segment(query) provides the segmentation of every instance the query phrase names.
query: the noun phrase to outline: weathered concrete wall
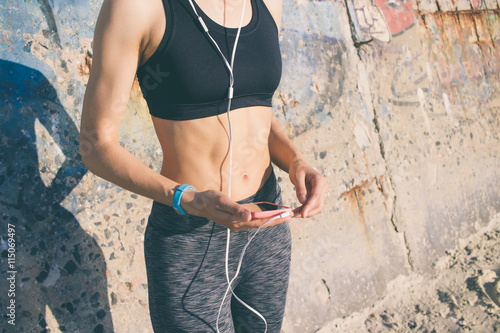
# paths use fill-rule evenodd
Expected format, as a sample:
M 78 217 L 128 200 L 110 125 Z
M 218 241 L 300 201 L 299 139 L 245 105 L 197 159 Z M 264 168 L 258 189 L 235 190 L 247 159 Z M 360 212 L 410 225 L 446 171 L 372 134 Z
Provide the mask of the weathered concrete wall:
M 464 237 L 476 233 L 500 207 L 499 176 L 499 139 L 500 35 L 499 4 L 492 0 L 432 1 L 294 1 L 285 0 L 281 36 L 284 65 L 283 81 L 275 97 L 274 113 L 282 120 L 289 134 L 313 164 L 327 176 L 330 185 L 325 212 L 317 218 L 293 221 L 293 265 L 284 332 L 312 332 L 330 321 L 371 305 L 384 291 L 388 282 L 411 271 L 423 274 L 433 269 L 435 260 Z M 68 331 L 152 332 L 149 320 L 142 243 L 150 202 L 87 173 L 78 156 L 77 139 L 82 100 L 91 61 L 91 36 L 101 1 L 0 1 L 0 27 L 1 109 L 0 202 L 2 217 L 1 306 L 4 310 L 12 298 L 7 296 L 7 222 L 16 227 L 16 331 L 57 330 L 58 324 Z M 121 133 L 121 142 L 147 164 L 158 171 L 160 151 L 139 87 L 134 86 Z M 286 174 L 279 173 L 287 204 L 297 205 Z M 12 328 L 5 317 L 1 316 L 2 327 Z
M 285 11 L 284 37 L 298 20 L 307 25 L 296 43 L 304 48 L 285 48 L 290 41 L 282 43 L 292 62 L 311 63 L 312 76 L 293 71 L 281 86 L 286 95 L 301 88 L 309 94 L 328 101 L 328 94 L 341 90 L 334 103 L 314 103 L 313 107 L 301 105 L 301 95 L 288 97 L 299 101 L 289 124 L 293 138 L 327 176 L 331 185 L 329 204 L 324 215 L 312 221 L 294 222 L 294 268 L 292 276 L 290 300 L 284 329 L 288 332 L 313 331 L 330 319 L 344 316 L 374 302 L 397 275 L 414 271 L 423 274 L 432 269 L 434 261 L 460 239 L 473 233 L 487 223 L 491 215 L 500 209 L 499 175 L 496 167 L 499 162 L 499 67 L 500 61 L 498 4 L 469 3 L 464 7 L 446 7 L 442 4 L 390 1 L 353 1 L 345 3 L 301 2 L 289 7 L 307 17 L 297 18 Z M 314 68 L 338 49 L 341 44 L 341 55 L 324 69 Z M 318 21 L 322 22 L 320 41 L 317 43 Z M 302 115 L 312 109 L 315 115 L 308 119 Z M 303 123 L 312 125 L 301 133 Z M 335 46 L 327 47 L 332 40 L 336 41 Z

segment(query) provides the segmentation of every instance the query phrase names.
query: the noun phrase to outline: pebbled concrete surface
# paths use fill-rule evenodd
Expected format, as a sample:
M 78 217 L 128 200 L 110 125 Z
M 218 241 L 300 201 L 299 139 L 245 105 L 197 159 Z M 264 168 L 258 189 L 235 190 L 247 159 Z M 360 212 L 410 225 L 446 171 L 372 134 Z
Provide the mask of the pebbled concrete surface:
M 287 332 L 314 332 L 336 319 L 359 312 L 377 302 L 399 279 L 432 276 L 440 259 L 464 239 L 480 232 L 500 209 L 499 174 L 499 112 L 500 36 L 499 3 L 493 0 L 427 1 L 297 1 L 285 0 L 281 36 L 284 70 L 281 84 L 275 95 L 273 111 L 312 164 L 327 176 L 330 186 L 324 214 L 309 220 L 292 222 L 294 242 L 289 299 L 283 330 Z M 2 77 L 0 93 L 0 201 L 2 225 L 16 225 L 17 315 L 15 331 L 150 332 L 142 243 L 150 201 L 123 190 L 86 172 L 78 154 L 78 127 L 84 90 L 92 60 L 91 39 L 101 1 L 0 1 L 0 72 Z M 160 151 L 138 84 L 134 85 L 120 134 L 121 143 L 152 168 L 159 171 Z M 295 193 L 285 173 L 278 172 L 286 203 L 296 207 Z M 0 263 L 3 285 L 7 271 L 7 232 L 2 230 Z M 6 333 L 12 329 L 4 315 L 0 319 Z M 372 331 L 386 323 L 371 319 Z M 2 308 L 10 301 L 3 291 L 0 298 Z

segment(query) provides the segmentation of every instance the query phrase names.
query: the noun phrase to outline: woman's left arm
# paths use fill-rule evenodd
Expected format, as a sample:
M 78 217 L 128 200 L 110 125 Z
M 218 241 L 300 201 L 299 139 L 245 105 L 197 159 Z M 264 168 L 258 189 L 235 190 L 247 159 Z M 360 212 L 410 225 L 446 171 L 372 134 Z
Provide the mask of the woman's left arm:
M 325 177 L 308 164 L 304 157 L 288 137 L 274 114 L 272 114 L 271 127 L 269 138 L 269 149 L 272 162 L 280 168 L 289 174 L 290 181 L 295 186 L 297 197 L 301 205 L 294 210 L 294 217 L 311 217 L 322 212 L 324 205 L 324 199 L 328 186 L 327 182 Z

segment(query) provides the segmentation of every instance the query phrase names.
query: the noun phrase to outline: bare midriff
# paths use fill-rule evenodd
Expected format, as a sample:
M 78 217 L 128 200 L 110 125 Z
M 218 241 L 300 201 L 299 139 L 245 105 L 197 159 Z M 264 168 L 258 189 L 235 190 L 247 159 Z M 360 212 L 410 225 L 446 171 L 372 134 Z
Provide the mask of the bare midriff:
M 169 120 L 153 117 L 153 122 L 163 153 L 163 160 L 161 174 L 179 183 L 193 185 L 197 191 L 212 190 L 218 190 L 228 194 L 229 166 L 229 130 L 227 112 L 219 115 L 197 119 L 178 121 Z M 256 193 L 271 174 L 271 167 L 268 141 L 271 123 L 271 107 L 257 106 L 238 109 L 230 112 L 233 142 L 232 157 L 231 198 L 236 201 L 246 198 Z

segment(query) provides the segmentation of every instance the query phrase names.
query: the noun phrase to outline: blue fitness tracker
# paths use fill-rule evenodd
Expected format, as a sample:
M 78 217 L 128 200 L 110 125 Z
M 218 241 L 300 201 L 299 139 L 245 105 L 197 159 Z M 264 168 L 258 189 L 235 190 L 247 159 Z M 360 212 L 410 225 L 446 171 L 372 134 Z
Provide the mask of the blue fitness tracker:
M 181 204 L 181 198 L 184 192 L 189 189 L 196 190 L 193 186 L 187 184 L 183 184 L 179 186 L 178 186 L 174 194 L 173 203 L 173 209 L 180 215 L 186 215 L 186 212 L 182 209 Z

